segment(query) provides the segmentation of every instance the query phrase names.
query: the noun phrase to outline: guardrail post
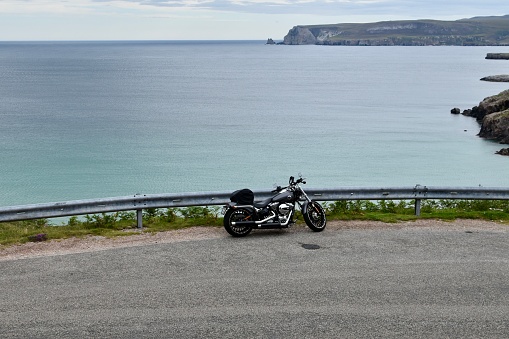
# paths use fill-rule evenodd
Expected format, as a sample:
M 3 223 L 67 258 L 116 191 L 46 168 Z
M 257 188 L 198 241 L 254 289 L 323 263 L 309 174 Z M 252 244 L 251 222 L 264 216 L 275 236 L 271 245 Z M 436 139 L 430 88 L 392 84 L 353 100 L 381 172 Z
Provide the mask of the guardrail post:
M 421 206 L 421 199 L 415 199 L 415 210 L 414 208 L 415 214 L 416 216 L 420 216 Z
M 142 209 L 138 209 L 136 210 L 137 218 L 137 225 L 138 229 L 142 229 L 143 225 L 143 221 L 142 218 L 143 214 L 142 213 Z

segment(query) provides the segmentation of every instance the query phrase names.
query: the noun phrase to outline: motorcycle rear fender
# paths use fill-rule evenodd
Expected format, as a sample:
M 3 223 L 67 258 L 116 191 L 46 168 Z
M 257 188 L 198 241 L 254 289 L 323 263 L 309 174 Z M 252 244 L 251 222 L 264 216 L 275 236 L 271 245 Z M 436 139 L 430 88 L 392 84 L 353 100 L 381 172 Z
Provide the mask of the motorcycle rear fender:
M 255 208 L 251 205 L 238 205 L 235 203 L 231 202 L 227 205 L 229 205 L 229 208 L 236 209 L 241 208 L 247 210 L 251 213 L 255 213 Z

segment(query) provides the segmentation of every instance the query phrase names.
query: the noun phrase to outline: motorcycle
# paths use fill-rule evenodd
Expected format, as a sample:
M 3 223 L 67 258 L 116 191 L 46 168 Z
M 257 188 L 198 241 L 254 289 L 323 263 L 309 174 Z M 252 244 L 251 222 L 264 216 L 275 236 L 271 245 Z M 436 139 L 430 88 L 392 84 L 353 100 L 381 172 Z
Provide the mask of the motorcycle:
M 266 200 L 254 202 L 254 193 L 249 189 L 243 189 L 233 192 L 230 197 L 230 203 L 226 204 L 223 209 L 224 219 L 224 227 L 228 233 L 234 237 L 242 237 L 248 235 L 254 228 L 259 229 L 276 229 L 287 228 L 296 221 L 294 219 L 295 213 L 295 205 L 298 204 L 300 208 L 305 222 L 312 231 L 319 232 L 323 231 L 326 226 L 326 218 L 324 210 L 318 202 L 311 200 L 300 186 L 300 184 L 307 184 L 301 176 L 297 180 L 291 175 L 288 187 L 278 187 L 272 191 L 274 195 Z

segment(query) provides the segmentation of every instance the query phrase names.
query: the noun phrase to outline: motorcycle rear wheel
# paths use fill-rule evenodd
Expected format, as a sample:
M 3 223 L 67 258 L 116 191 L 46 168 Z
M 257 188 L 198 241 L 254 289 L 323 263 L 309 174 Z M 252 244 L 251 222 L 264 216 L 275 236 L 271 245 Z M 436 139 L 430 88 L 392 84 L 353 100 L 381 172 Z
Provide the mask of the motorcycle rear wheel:
M 302 214 L 307 225 L 312 231 L 316 232 L 320 232 L 324 230 L 326 226 L 326 219 L 325 212 L 322 207 L 318 202 L 313 201 L 308 204 L 306 211 Z
M 243 221 L 247 221 L 251 214 L 246 210 L 241 208 L 239 209 L 230 209 L 225 213 L 224 220 L 224 227 L 227 232 L 234 237 L 243 237 L 249 234 L 252 230 L 252 228 L 248 226 L 240 226 L 232 225 L 232 222 Z

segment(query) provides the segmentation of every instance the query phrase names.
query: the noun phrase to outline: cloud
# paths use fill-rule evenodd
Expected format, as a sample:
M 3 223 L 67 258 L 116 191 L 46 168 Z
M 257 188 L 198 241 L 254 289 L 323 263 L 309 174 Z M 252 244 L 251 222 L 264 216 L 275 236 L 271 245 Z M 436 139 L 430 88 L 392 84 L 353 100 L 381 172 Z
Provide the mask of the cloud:
M 42 0 L 12 0 L 8 1 L 0 1 L 0 14 L 20 14 L 43 13 L 51 13 L 55 14 L 64 13 L 89 13 L 94 11 L 92 2 L 88 0 L 79 0 L 70 2 L 66 1 Z
M 337 16 L 373 16 L 373 15 L 404 18 L 406 16 L 410 18 L 420 17 L 437 18 L 448 16 L 459 16 L 463 14 L 480 15 L 498 15 L 509 14 L 509 0 L 449 0 L 445 1 L 441 0 L 90 0 L 94 2 L 120 8 L 127 4 L 140 8 L 162 8 L 171 9 L 180 8 L 252 13 L 277 14 L 296 14 Z
M 347 17 L 377 16 L 391 18 L 410 18 L 420 17 L 434 18 L 451 17 L 464 15 L 498 15 L 509 14 L 509 1 L 505 0 L 376 0 L 76 0 L 68 1 L 46 0 L 9 0 L 0 2 L 0 13 L 17 13 L 21 14 L 38 13 L 49 13 L 53 14 L 64 13 L 111 14 L 120 15 L 125 14 L 146 15 L 161 14 L 181 9 L 264 14 L 286 14 L 319 15 Z
M 330 10 L 334 8 L 341 9 L 351 9 L 355 8 L 362 9 L 369 5 L 389 3 L 395 0 L 147 0 L 143 1 L 135 0 L 123 0 L 122 2 L 135 3 L 141 6 L 174 8 L 172 7 L 188 7 L 251 12 L 260 12 L 268 14 L 274 14 L 275 9 L 284 7 L 286 15 L 293 12 L 302 13 L 304 6 L 307 10 L 306 14 L 314 14 Z M 95 2 L 108 3 L 118 3 L 122 1 L 95 0 Z

